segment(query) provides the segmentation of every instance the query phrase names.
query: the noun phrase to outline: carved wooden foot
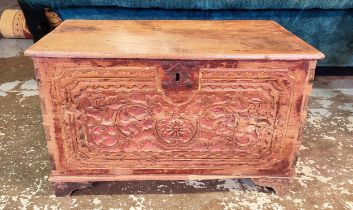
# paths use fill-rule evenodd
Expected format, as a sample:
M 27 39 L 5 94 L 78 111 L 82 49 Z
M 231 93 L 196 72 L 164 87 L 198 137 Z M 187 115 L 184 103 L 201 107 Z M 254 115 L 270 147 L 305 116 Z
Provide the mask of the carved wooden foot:
M 292 185 L 293 179 L 289 177 L 284 177 L 286 178 L 255 178 L 251 179 L 255 184 L 266 187 L 270 187 L 275 191 L 277 195 L 282 196 L 288 194 Z
M 79 182 L 81 183 L 73 182 L 52 182 L 55 193 L 55 195 L 58 197 L 62 197 L 69 196 L 71 195 L 73 191 L 83 189 L 92 186 L 92 182 Z

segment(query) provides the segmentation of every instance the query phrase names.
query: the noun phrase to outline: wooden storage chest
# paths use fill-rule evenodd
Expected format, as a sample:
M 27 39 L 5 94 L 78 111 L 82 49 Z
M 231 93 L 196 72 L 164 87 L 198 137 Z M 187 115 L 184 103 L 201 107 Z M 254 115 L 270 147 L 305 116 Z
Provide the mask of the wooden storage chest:
M 52 32 L 29 48 L 25 53 L 32 57 L 39 86 L 45 130 L 52 167 L 51 177 L 57 196 L 68 195 L 72 190 L 84 187 L 95 181 L 212 179 L 219 178 L 250 178 L 257 184 L 274 188 L 277 193 L 286 193 L 294 175 L 295 160 L 306 115 L 306 109 L 317 60 L 322 59 L 324 55 L 274 22 L 270 21 L 105 21 L 73 20 L 64 22 Z

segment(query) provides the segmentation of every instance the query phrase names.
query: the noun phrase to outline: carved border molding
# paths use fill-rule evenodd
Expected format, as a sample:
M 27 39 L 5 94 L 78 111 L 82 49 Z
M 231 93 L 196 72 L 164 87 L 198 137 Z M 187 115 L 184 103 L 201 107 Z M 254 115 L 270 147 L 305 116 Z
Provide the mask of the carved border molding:
M 79 166 L 83 168 L 102 168 L 100 162 L 104 161 L 104 168 L 115 167 L 128 167 L 139 165 L 143 167 L 172 167 L 167 161 L 177 161 L 178 166 L 217 167 L 225 167 L 242 164 L 269 167 L 279 161 L 273 157 L 280 157 L 282 145 L 291 104 L 293 73 L 287 69 L 280 69 L 276 71 L 267 71 L 255 70 L 251 72 L 240 69 L 236 70 L 217 66 L 213 68 L 201 68 L 199 89 L 195 90 L 194 98 L 186 103 L 173 106 L 160 85 L 159 71 L 163 70 L 159 65 L 147 67 L 138 63 L 133 66 L 97 67 L 67 68 L 63 69 L 57 68 L 51 84 L 54 106 L 57 110 L 56 115 L 61 124 L 65 125 L 62 129 L 62 144 L 65 149 L 67 165 Z M 176 160 L 188 159 L 188 163 Z

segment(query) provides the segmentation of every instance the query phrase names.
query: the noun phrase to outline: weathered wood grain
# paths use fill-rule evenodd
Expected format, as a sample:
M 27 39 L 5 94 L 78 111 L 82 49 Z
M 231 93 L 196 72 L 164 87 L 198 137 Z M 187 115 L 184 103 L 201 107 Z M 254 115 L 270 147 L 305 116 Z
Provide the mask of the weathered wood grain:
M 51 33 L 34 44 L 31 48 L 26 51 L 26 55 L 41 57 L 89 58 L 127 58 L 150 59 L 184 59 L 188 60 L 227 59 L 255 59 L 278 60 L 319 59 L 323 58 L 323 54 L 298 38 L 276 23 L 271 21 L 205 21 L 189 20 L 185 21 L 165 20 L 152 21 L 134 20 L 129 21 L 107 20 L 94 21 L 88 20 L 70 20 L 64 22 Z

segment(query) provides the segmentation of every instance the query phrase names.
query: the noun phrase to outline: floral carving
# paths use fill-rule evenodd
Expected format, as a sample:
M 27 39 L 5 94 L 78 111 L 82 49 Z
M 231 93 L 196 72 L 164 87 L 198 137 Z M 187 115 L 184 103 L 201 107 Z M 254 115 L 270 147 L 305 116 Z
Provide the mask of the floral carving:
M 142 132 L 146 130 L 151 130 L 153 127 L 152 113 L 147 109 L 149 108 L 142 105 L 131 104 L 129 105 L 124 106 L 118 110 L 115 116 L 116 121 L 116 125 L 120 132 L 126 137 L 132 137 L 136 135 L 138 135 Z
M 129 104 L 123 99 L 111 100 L 111 97 L 107 97 L 106 101 L 101 101 L 101 104 L 105 104 L 104 107 L 93 107 L 91 106 L 78 112 L 79 118 L 81 121 L 80 125 L 87 128 L 81 130 L 86 132 L 82 140 L 90 145 L 106 148 L 114 147 L 118 145 L 124 147 L 129 142 L 128 139 L 140 134 L 145 131 L 152 129 L 154 123 L 150 112 L 147 107 L 139 104 Z M 84 100 L 88 104 L 94 104 L 86 99 Z M 121 104 L 118 102 L 124 102 Z
M 90 108 L 79 112 L 79 116 L 78 120 L 81 125 L 82 129 L 80 129 L 81 135 L 81 141 L 91 146 L 106 148 L 114 147 L 118 145 L 118 143 L 122 144 L 124 142 L 119 138 L 119 134 L 117 129 L 116 124 L 113 119 L 114 113 L 106 108 L 102 110 L 97 109 L 93 108 Z
M 214 137 L 217 141 L 224 145 L 226 145 L 230 148 L 240 149 L 243 148 L 248 148 L 248 147 L 256 144 L 260 139 L 264 137 L 264 130 L 268 129 L 270 125 L 268 121 L 262 121 L 249 115 L 251 115 L 251 111 L 238 110 L 232 111 L 232 109 L 226 106 L 221 106 L 219 105 L 208 108 L 203 115 L 206 117 L 205 121 L 213 122 L 212 125 L 212 133 L 215 133 Z
M 273 127 L 266 117 L 268 115 L 267 111 L 263 109 L 263 100 L 259 98 L 255 98 L 249 99 L 241 95 L 227 95 L 221 97 L 214 94 L 200 95 L 199 100 L 187 106 L 197 108 L 190 112 L 181 112 L 176 114 L 168 115 L 169 110 L 163 106 L 163 98 L 156 96 L 145 95 L 144 100 L 137 103 L 128 99 L 134 97 L 123 94 L 115 97 L 111 96 L 104 99 L 84 98 L 82 103 L 79 103 L 82 110 L 79 115 L 83 120 L 79 125 L 86 125 L 86 135 L 83 141 L 91 145 L 103 148 L 113 148 L 117 146 L 121 149 L 127 148 L 132 143 L 138 143 L 142 149 L 146 142 L 164 149 L 188 147 L 196 144 L 200 146 L 205 143 L 202 139 L 196 140 L 195 138 L 198 133 L 208 139 L 208 147 L 236 150 L 243 149 L 247 149 L 255 145 L 266 137 L 271 136 Z M 135 139 L 141 138 L 142 135 L 152 137 L 139 143 Z M 89 107 L 84 108 L 83 104 Z
M 287 118 L 289 111 L 290 93 L 288 87 L 281 87 L 289 83 L 277 84 L 277 80 L 267 80 L 267 73 L 260 73 L 260 79 L 255 79 L 259 74 L 250 73 L 234 72 L 231 80 L 227 80 L 228 76 L 223 79 L 222 75 L 231 71 L 219 69 L 208 69 L 201 69 L 199 88 L 191 91 L 192 97 L 179 103 L 171 100 L 165 90 L 161 89 L 158 77 L 150 76 L 154 70 L 153 75 L 159 75 L 157 69 L 144 71 L 147 73 L 133 78 L 127 75 L 120 79 L 114 77 L 116 72 L 123 73 L 126 69 L 120 69 L 113 73 L 112 69 L 95 71 L 94 78 L 88 77 L 91 71 L 78 71 L 74 69 L 67 71 L 53 88 L 61 87 L 63 91 L 54 90 L 58 95 L 55 105 L 65 112 L 63 136 L 68 152 L 68 160 L 79 163 L 83 167 L 91 167 L 100 168 L 99 164 L 103 161 L 111 167 L 130 167 L 130 161 L 135 164 L 167 166 L 166 161 L 186 158 L 196 165 L 200 159 L 209 160 L 214 159 L 219 161 L 206 163 L 212 165 L 223 165 L 220 160 L 228 159 L 228 164 L 235 165 L 242 161 L 252 163 L 260 160 L 264 164 L 272 164 L 270 158 L 275 154 L 280 154 L 283 143 L 279 140 L 284 138 Z M 277 76 L 286 80 L 287 72 L 279 71 Z M 173 94 L 178 98 L 184 96 L 183 92 Z M 188 167 L 187 163 L 178 162 L 178 165 Z M 128 71 L 134 72 L 140 70 L 136 68 Z
M 171 118 L 159 120 L 156 124 L 156 132 L 158 139 L 161 144 L 166 146 L 169 147 L 181 146 L 185 146 L 193 140 L 195 135 L 198 129 L 197 125 L 198 126 L 196 121 L 191 119 L 184 116 L 172 116 Z
M 225 137 L 229 137 L 228 136 L 233 134 L 238 122 L 238 115 L 237 117 L 235 113 L 233 113 L 231 109 L 224 106 L 218 106 L 213 106 L 207 109 L 205 113 L 204 112 L 204 116 L 206 116 L 213 122 L 212 126 L 212 130 L 218 135 Z
M 90 137 L 91 142 L 98 146 L 103 147 L 111 147 L 115 146 L 118 142 L 117 136 L 117 132 L 115 128 L 116 127 L 108 126 L 96 126 L 90 131 L 91 139 Z

